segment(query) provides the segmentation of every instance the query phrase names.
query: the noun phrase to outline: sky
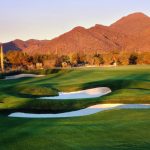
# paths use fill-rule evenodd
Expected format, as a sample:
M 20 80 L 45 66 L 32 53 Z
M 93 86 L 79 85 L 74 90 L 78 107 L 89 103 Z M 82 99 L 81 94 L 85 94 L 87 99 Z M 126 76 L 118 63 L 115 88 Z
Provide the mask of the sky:
M 0 42 L 7 42 L 16 39 L 28 40 L 29 39 L 37 39 L 42 40 L 47 39 L 49 40 L 62 34 L 68 31 L 77 26 L 82 26 L 88 28 L 97 24 L 109 25 L 113 23 L 122 17 L 135 12 L 142 12 L 149 16 L 150 16 L 150 0 L 0 0 Z

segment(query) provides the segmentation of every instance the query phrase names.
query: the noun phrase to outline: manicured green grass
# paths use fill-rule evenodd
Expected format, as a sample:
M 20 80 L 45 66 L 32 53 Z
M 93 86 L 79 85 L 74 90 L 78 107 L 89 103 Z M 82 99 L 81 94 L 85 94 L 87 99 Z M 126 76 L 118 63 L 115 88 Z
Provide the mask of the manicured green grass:
M 150 66 L 125 66 L 127 67 L 105 68 L 93 68 L 73 69 L 69 69 L 50 71 L 49 70 L 50 74 L 44 77 L 38 78 L 28 78 L 13 80 L 0 80 L 0 111 L 3 112 L 25 111 L 26 112 L 61 112 L 75 110 L 84 108 L 94 104 L 105 103 L 150 103 L 150 76 L 149 69 L 150 71 Z M 90 99 L 76 100 L 72 100 L 68 101 L 68 100 L 61 101 L 51 100 L 39 100 L 35 99 L 36 97 L 47 96 L 53 96 L 58 94 L 57 91 L 72 91 L 86 89 L 96 87 L 102 87 L 100 86 L 110 87 L 113 92 L 106 96 L 98 98 Z
M 40 78 L 27 78 L 15 80 L 0 80 L 0 150 L 61 150 L 128 150 L 150 150 L 150 133 L 149 129 L 150 125 L 150 109 L 144 110 L 145 109 L 121 110 L 111 110 L 84 117 L 57 119 L 32 119 L 10 118 L 7 117 L 8 114 L 15 111 L 36 112 L 58 112 L 69 111 L 84 108 L 93 104 L 106 103 L 150 103 L 150 66 L 129 66 L 125 67 L 109 68 L 79 69 L 50 71 L 48 76 Z M 111 88 L 113 92 L 106 96 L 99 98 L 92 99 L 74 100 L 55 101 L 45 100 L 37 100 L 36 97 L 44 95 L 56 95 L 58 91 L 72 91 L 96 87 L 100 87 L 102 86 L 106 86 Z
M 150 134 L 149 130 L 150 122 L 149 115 L 150 117 L 150 110 L 112 110 L 110 111 L 102 112 L 90 116 L 75 118 L 67 119 L 29 119 L 9 118 L 2 116 L 0 118 L 0 150 L 33 150 L 35 149 L 40 150 L 76 150 L 130 150 L 150 150 Z

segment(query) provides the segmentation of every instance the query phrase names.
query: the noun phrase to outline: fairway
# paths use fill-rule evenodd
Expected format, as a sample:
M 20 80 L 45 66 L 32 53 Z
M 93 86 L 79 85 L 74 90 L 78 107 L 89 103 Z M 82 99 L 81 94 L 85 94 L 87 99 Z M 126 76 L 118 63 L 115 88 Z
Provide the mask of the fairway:
M 0 150 L 31 150 L 36 149 L 41 150 L 46 149 L 59 150 L 60 148 L 63 150 L 97 150 L 101 149 L 106 150 L 114 150 L 118 149 L 125 150 L 146 150 L 150 149 L 150 134 L 149 130 L 150 122 L 149 115 L 150 117 L 150 109 L 130 109 L 122 110 L 120 109 L 108 110 L 91 115 L 82 117 L 59 119 L 33 119 L 13 118 L 9 118 L 8 115 L 13 112 L 42 113 L 60 113 L 78 110 L 97 104 L 117 103 L 132 104 L 150 104 L 150 76 L 149 72 L 150 68 L 149 66 L 126 66 L 128 67 L 100 68 L 92 68 L 70 69 L 58 70 L 58 71 L 39 78 L 24 78 L 13 80 L 0 80 Z M 66 100 L 42 100 L 36 98 L 47 96 L 57 96 L 59 91 L 69 92 L 88 89 L 97 87 L 108 87 L 113 91 L 107 95 L 97 98 L 78 99 Z
M 112 111 L 108 111 L 85 117 L 69 119 L 24 119 L 8 118 L 1 115 L 0 122 L 0 149 L 3 150 L 31 150 L 35 149 L 42 150 L 46 149 L 55 150 L 60 150 L 60 148 L 63 150 L 97 150 L 101 149 L 106 150 L 114 150 L 118 149 L 125 150 L 150 150 L 150 134 L 149 130 L 150 122 L 149 115 L 150 117 L 150 110 L 114 110 Z
M 126 66 L 128 67 L 106 68 L 95 68 L 69 69 L 59 70 L 55 73 L 49 74 L 44 77 L 36 78 L 24 78 L 13 80 L 0 80 L 0 110 L 3 112 L 14 112 L 18 111 L 31 112 L 49 112 L 53 113 L 60 112 L 64 112 L 81 109 L 88 107 L 92 105 L 103 103 L 114 103 L 137 104 L 150 104 L 150 76 L 149 72 L 150 68 L 149 66 Z M 91 88 L 95 88 L 98 87 L 109 87 L 113 92 L 103 97 L 89 99 L 61 100 L 62 101 L 51 100 L 47 100 L 37 99 L 37 98 L 49 96 L 57 96 L 59 92 L 69 92 L 83 90 Z

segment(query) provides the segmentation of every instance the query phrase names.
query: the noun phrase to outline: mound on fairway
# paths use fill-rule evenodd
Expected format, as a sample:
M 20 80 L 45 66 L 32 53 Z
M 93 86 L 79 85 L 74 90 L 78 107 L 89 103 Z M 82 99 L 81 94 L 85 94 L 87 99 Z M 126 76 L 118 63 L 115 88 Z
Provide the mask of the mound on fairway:
M 95 105 L 81 110 L 69 112 L 56 114 L 37 114 L 21 113 L 19 112 L 10 114 L 9 117 L 13 117 L 26 118 L 59 118 L 74 117 L 85 116 L 97 113 L 102 111 L 114 109 L 148 109 L 150 108 L 150 104 L 98 104 L 100 105 Z
M 107 87 L 101 87 L 97 88 L 94 88 L 80 91 L 72 92 L 67 92 L 69 93 L 65 92 L 59 92 L 59 96 L 51 97 L 42 97 L 39 99 L 57 99 L 55 100 L 64 99 L 77 99 L 90 98 L 94 98 L 99 97 L 105 95 L 109 93 L 111 93 L 111 89 Z
M 6 75 L 5 80 L 9 80 L 16 79 L 24 78 L 37 77 L 43 77 L 45 75 L 41 75 L 29 74 L 18 74 L 20 75 L 7 76 Z
M 29 85 L 31 86 L 20 86 L 16 88 L 16 93 L 18 93 L 23 96 L 28 97 L 32 97 L 47 96 L 54 96 L 59 95 L 56 93 L 58 92 L 50 88 L 38 86 L 33 86 Z

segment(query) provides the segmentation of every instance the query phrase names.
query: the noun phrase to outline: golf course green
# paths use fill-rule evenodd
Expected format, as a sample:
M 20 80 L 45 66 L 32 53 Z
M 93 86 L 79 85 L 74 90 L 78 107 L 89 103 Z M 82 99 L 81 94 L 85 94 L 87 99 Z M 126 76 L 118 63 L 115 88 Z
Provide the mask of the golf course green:
M 114 150 L 118 149 L 125 150 L 146 150 L 150 149 L 150 133 L 149 129 L 150 123 L 150 109 L 138 109 L 122 110 L 118 109 L 110 110 L 83 117 L 59 119 L 34 119 L 12 118 L 7 117 L 9 114 L 15 112 L 54 113 L 65 112 L 82 109 L 96 104 L 107 103 L 142 104 L 150 104 L 150 66 L 146 65 L 130 66 L 106 68 L 89 68 L 67 69 L 60 69 L 56 71 L 51 71 L 51 73 L 39 72 L 35 72 L 38 74 L 46 74 L 48 75 L 38 78 L 23 78 L 12 80 L 7 80 L 1 79 L 0 82 L 0 150 L 31 150 L 35 149 L 42 150 L 48 149 L 57 150 L 101 150 Z M 36 98 L 48 96 L 57 96 L 59 91 L 69 92 L 87 89 L 98 87 L 109 87 L 113 92 L 103 97 L 89 99 L 59 100 L 42 100 Z

